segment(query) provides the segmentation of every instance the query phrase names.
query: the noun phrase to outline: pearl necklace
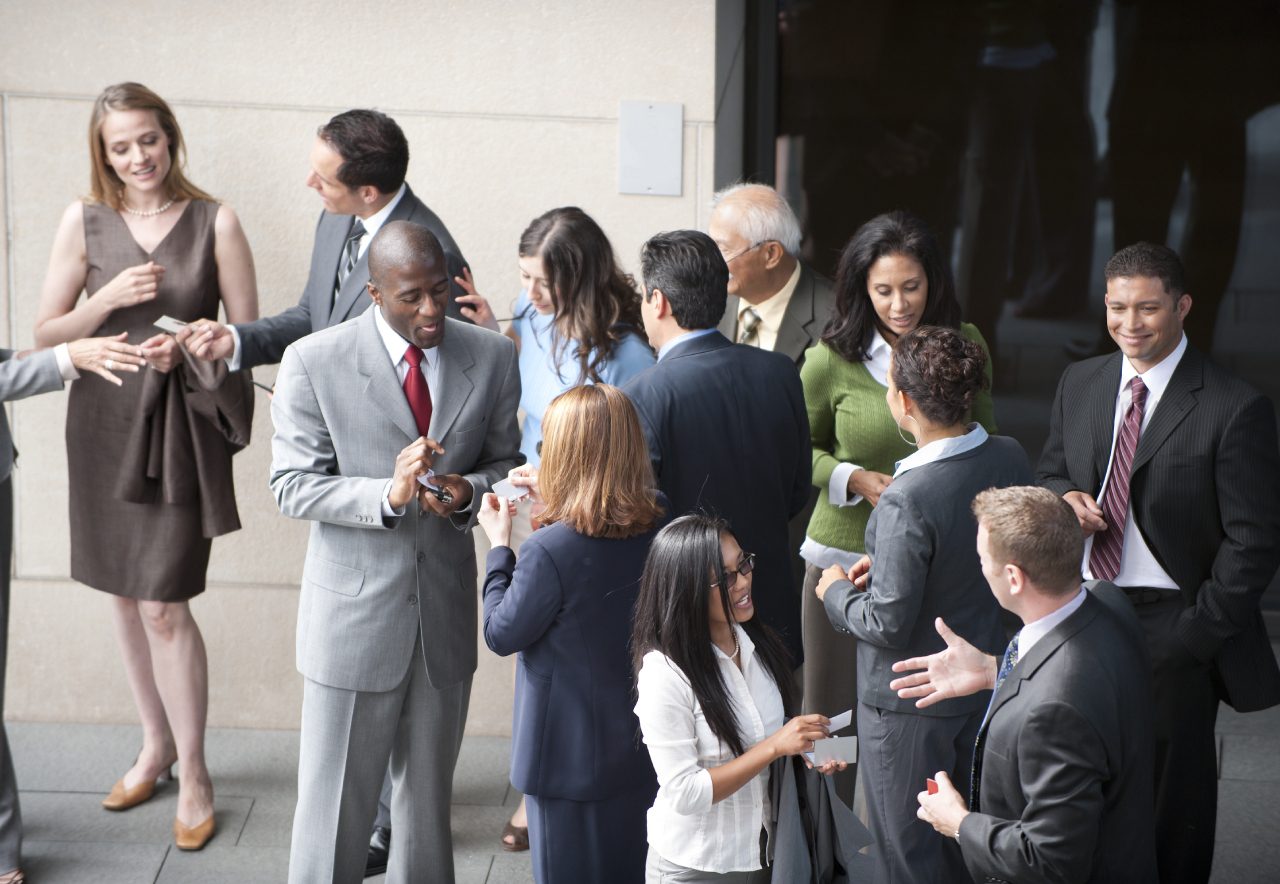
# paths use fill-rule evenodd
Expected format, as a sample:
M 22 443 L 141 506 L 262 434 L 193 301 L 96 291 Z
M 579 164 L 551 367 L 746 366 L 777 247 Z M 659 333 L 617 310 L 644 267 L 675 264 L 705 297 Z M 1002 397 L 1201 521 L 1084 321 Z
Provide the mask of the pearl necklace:
M 142 217 L 153 217 L 162 214 L 174 205 L 176 199 L 170 198 L 168 201 L 158 208 L 151 210 L 140 210 L 132 208 L 122 201 L 121 204 L 125 211 L 135 216 Z

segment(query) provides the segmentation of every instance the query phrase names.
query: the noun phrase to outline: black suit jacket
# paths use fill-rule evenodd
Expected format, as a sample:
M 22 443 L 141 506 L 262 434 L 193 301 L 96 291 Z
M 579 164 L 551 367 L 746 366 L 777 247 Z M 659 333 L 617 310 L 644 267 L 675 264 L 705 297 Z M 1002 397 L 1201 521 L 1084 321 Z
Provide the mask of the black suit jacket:
M 1153 884 L 1157 881 L 1154 826 L 1152 694 L 1150 665 L 1137 619 L 1126 597 L 1108 584 L 1099 584 L 1081 607 L 1037 642 L 1000 685 L 986 722 L 979 807 L 962 821 L 958 835 L 965 864 L 976 882 L 1089 882 L 1093 884 Z
M 800 266 L 800 278 L 784 313 L 773 351 L 788 356 L 798 367 L 803 363 L 805 352 L 817 342 L 834 309 L 835 295 L 830 282 L 801 261 Z M 724 336 L 733 342 L 737 338 L 740 298 L 730 295 L 727 300 L 725 312 L 718 327 Z
M 367 248 L 345 281 L 336 301 L 333 294 L 338 268 L 355 217 L 322 212 L 317 225 L 308 279 L 299 303 L 274 316 L 235 326 L 240 339 L 241 368 L 278 363 L 287 345 L 309 334 L 338 324 L 359 315 L 372 303 L 366 288 L 369 278 Z M 456 319 L 462 318 L 455 300 L 463 291 L 451 279 L 462 274 L 466 263 L 456 243 L 440 218 L 420 201 L 406 184 L 405 193 L 386 221 L 407 221 L 427 227 L 439 240 L 444 250 L 452 287 L 448 315 Z
M 811 456 L 808 422 L 798 373 L 788 359 L 780 354 L 734 344 L 715 332 L 677 344 L 660 362 L 631 379 L 623 388 L 637 408 L 659 486 L 671 503 L 673 517 L 701 509 L 727 519 L 741 548 L 758 556 L 753 581 L 753 602 L 762 621 L 779 632 L 798 666 L 802 659 L 799 590 L 793 583 L 787 521 L 806 505 L 809 495 Z
M 1215 664 L 1228 703 L 1241 712 L 1280 704 L 1280 675 L 1259 610 L 1259 600 L 1280 565 L 1280 463 L 1274 410 L 1268 398 L 1188 347 L 1139 442 L 1131 469 L 1130 498 L 1135 524 L 1158 562 L 1180 588 L 1187 606 L 1178 623 L 1177 637 L 1195 659 Z M 1118 353 L 1070 365 L 1061 378 L 1051 415 L 1050 435 L 1038 466 L 1039 483 L 1061 494 L 1077 489 L 1098 496 L 1110 454 L 1122 356 Z

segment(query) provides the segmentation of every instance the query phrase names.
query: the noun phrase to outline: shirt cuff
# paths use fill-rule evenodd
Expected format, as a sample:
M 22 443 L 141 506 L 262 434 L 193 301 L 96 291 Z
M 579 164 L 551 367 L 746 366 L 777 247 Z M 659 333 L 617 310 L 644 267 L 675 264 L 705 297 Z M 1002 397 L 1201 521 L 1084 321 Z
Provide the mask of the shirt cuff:
M 233 341 L 233 347 L 231 355 L 225 358 L 228 370 L 233 372 L 240 370 L 241 354 L 241 344 L 238 332 L 234 325 L 230 325 L 228 328 Z
M 397 510 L 390 505 L 389 500 L 389 494 L 394 480 L 387 480 L 382 498 L 381 513 L 384 518 L 396 518 L 401 517 L 405 514 L 406 508 L 402 507 Z
M 53 349 L 56 361 L 60 374 L 64 382 L 72 381 L 79 378 L 80 376 L 74 364 L 69 352 L 69 345 L 66 343 L 56 345 Z
M 864 469 L 860 466 L 848 463 L 840 463 L 833 469 L 828 488 L 828 497 L 831 504 L 838 507 L 848 507 L 857 505 L 863 501 L 863 496 L 857 494 L 850 496 L 848 489 L 848 479 L 856 471 Z

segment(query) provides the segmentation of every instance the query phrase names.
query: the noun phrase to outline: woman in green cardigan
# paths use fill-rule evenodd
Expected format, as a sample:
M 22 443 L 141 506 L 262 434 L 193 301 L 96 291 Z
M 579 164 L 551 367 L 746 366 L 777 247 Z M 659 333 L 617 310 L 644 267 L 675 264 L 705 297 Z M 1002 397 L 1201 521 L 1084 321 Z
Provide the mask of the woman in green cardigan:
M 864 533 L 873 507 L 890 482 L 896 463 L 914 450 L 910 437 L 899 432 L 886 404 L 887 372 L 892 345 L 900 337 L 920 325 L 955 327 L 966 337 L 987 348 L 976 326 L 960 322 L 961 313 L 950 272 L 931 231 L 916 217 L 901 211 L 877 216 L 860 227 L 843 250 L 837 272 L 835 309 L 819 343 L 807 351 L 801 372 L 813 448 L 813 482 L 821 491 L 800 553 L 806 564 L 803 592 L 804 711 L 832 715 L 857 706 L 855 639 L 835 632 L 813 591 L 824 569 L 836 563 L 847 569 L 864 554 Z M 996 430 L 990 393 L 979 392 L 970 416 L 992 434 Z M 852 801 L 854 767 L 837 777 L 837 787 L 844 800 Z

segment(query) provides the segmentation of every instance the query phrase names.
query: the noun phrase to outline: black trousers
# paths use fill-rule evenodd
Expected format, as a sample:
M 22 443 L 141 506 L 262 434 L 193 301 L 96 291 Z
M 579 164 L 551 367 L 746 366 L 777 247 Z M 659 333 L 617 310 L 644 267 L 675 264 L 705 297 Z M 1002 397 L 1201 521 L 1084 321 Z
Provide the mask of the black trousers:
M 1155 818 L 1158 867 L 1162 884 L 1204 884 L 1209 880 L 1214 850 L 1218 778 L 1215 729 L 1219 700 L 1211 664 L 1203 664 L 1191 656 L 1174 635 L 1174 624 L 1186 605 L 1180 596 L 1172 595 L 1163 601 L 1135 606 L 1152 657 L 1155 725 Z

